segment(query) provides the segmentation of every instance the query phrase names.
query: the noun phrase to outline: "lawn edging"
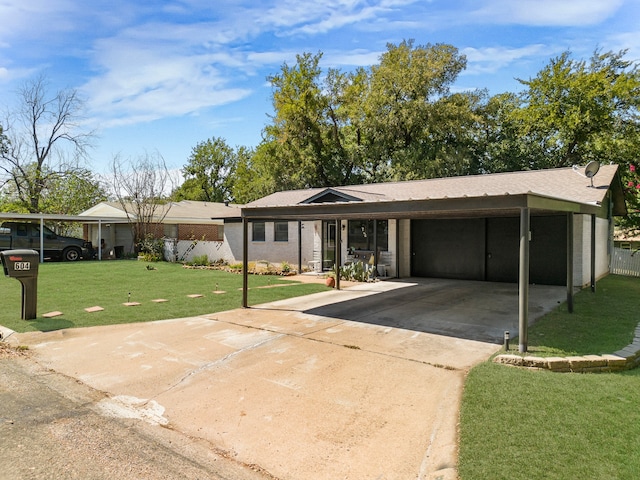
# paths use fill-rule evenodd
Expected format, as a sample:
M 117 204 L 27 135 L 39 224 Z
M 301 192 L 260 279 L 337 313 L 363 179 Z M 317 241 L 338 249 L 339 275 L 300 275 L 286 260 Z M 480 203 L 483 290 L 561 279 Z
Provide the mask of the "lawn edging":
M 554 372 L 594 373 L 613 372 L 633 369 L 640 366 L 640 323 L 635 330 L 633 342 L 624 348 L 612 354 L 559 357 L 549 357 L 523 356 L 515 354 L 504 354 L 498 355 L 493 359 L 494 363 L 536 369 L 545 369 Z

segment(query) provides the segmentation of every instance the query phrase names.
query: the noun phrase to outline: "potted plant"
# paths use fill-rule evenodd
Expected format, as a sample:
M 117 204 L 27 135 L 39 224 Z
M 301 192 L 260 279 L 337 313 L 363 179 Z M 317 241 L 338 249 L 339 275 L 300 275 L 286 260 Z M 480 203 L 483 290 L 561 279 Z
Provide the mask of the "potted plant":
M 333 288 L 335 287 L 338 268 L 334 263 L 332 270 L 327 273 L 327 276 L 325 282 L 328 287 Z
M 327 275 L 325 282 L 326 286 L 332 288 L 336 287 L 335 286 L 335 273 L 333 272 L 329 272 Z

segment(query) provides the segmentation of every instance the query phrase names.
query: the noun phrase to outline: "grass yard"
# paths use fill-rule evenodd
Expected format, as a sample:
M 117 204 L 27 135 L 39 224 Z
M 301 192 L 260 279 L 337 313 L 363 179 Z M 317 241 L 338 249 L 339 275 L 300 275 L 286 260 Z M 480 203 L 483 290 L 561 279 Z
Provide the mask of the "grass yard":
M 242 275 L 214 270 L 185 269 L 179 264 L 161 262 L 157 263 L 148 263 L 135 260 L 116 261 L 63 263 L 45 263 L 40 265 L 38 279 L 38 319 L 27 321 L 21 319 L 21 284 L 14 278 L 0 277 L 0 296 L 2 303 L 0 314 L 0 324 L 17 332 L 34 331 L 48 331 L 66 328 L 138 322 L 194 316 L 242 307 Z M 328 290 L 324 284 L 305 284 L 270 275 L 249 276 L 248 304 L 253 305 Z M 43 313 L 61 311 L 64 315 L 52 318 L 43 318 Z M 103 311 L 88 313 L 83 309 L 95 306 L 103 307 Z M 127 307 L 122 304 L 129 301 L 140 302 L 138 306 Z M 153 303 L 153 299 L 167 299 L 165 303 Z M 189 298 L 193 294 L 204 295 L 199 298 Z M 274 285 L 287 285 L 282 287 L 264 288 Z M 226 293 L 213 293 L 216 289 Z
M 500 480 L 537 479 L 604 479 L 608 480 L 640 478 L 640 453 L 637 448 L 640 443 L 640 370 L 607 374 L 552 373 L 547 371 L 531 371 L 486 362 L 473 369 L 468 376 L 463 396 L 460 424 L 459 476 L 463 480 L 488 479 Z M 629 344 L 633 337 L 633 331 L 640 320 L 640 278 L 609 276 L 599 282 L 597 292 L 581 291 L 576 297 L 574 314 L 568 314 L 564 305 L 537 322 L 529 331 L 530 353 L 538 355 L 565 355 L 611 353 Z

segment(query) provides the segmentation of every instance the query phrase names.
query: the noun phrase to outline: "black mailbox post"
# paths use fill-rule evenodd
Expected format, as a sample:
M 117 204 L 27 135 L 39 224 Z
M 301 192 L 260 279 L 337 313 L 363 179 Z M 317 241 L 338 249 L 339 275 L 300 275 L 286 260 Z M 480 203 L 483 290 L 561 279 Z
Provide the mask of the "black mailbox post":
M 24 249 L 22 250 L 8 250 L 0 252 L 0 256 L 5 274 L 6 276 L 18 279 L 22 285 L 22 319 L 28 320 L 37 318 L 37 279 L 39 264 L 39 255 L 37 251 L 33 250 Z

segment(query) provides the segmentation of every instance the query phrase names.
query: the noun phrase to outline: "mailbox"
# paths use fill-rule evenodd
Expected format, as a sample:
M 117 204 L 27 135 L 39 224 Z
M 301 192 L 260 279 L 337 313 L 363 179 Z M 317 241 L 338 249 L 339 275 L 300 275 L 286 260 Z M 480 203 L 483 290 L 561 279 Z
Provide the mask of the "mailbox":
M 28 320 L 37 318 L 37 279 L 39 264 L 39 255 L 36 250 L 8 250 L 0 252 L 0 257 L 3 267 L 6 276 L 18 279 L 22 285 L 22 319 Z

